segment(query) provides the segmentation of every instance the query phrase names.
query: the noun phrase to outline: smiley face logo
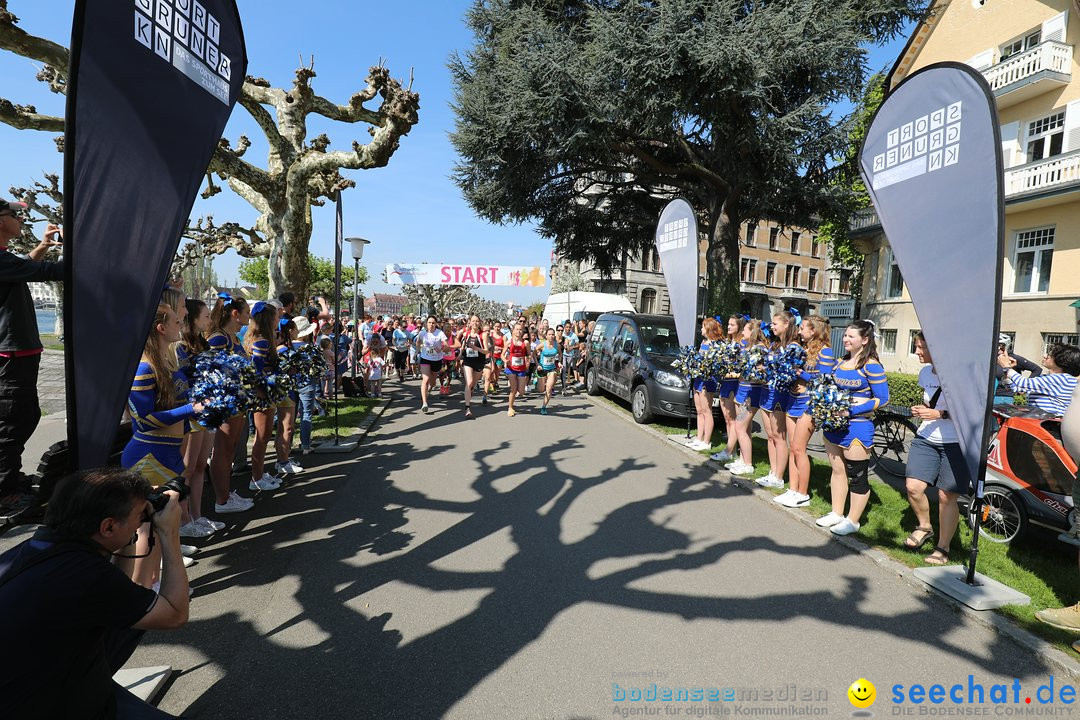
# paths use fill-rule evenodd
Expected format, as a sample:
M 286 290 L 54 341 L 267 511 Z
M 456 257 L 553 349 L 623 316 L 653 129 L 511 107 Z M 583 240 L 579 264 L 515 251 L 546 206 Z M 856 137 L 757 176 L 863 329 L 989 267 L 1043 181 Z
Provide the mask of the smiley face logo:
M 864 678 L 860 678 L 849 687 L 847 693 L 849 700 L 853 706 L 860 709 L 864 709 L 869 707 L 876 701 L 876 689 L 874 685 Z

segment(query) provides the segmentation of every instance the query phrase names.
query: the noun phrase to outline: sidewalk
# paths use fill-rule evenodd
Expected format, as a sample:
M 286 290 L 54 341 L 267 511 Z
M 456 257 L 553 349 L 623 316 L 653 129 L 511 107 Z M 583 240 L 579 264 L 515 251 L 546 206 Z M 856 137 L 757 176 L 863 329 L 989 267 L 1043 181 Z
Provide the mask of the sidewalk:
M 28 475 L 35 474 L 41 458 L 51 445 L 67 438 L 66 419 L 66 389 L 64 359 L 64 352 L 47 349 L 43 352 L 39 374 L 38 388 L 39 402 L 43 415 L 38 426 L 28 442 L 22 456 L 23 472 Z

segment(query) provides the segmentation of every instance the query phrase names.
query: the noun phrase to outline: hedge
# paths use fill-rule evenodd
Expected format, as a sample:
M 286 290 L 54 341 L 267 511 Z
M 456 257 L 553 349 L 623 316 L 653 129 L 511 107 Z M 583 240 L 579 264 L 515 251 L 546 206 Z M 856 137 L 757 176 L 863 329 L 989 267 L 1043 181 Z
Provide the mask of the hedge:
M 889 405 L 900 407 L 910 407 L 922 404 L 923 400 L 923 392 L 921 387 L 918 383 L 918 376 L 914 374 L 902 373 L 886 373 L 890 396 Z

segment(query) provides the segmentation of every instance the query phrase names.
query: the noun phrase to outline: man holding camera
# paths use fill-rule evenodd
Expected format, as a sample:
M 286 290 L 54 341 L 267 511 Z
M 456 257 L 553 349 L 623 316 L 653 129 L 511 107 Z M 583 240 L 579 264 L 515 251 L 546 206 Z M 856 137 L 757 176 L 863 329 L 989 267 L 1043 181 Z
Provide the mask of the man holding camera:
M 51 248 L 60 246 L 61 228 L 51 224 L 47 226 L 40 243 L 25 258 L 8 251 L 8 243 L 22 235 L 27 207 L 25 203 L 0 200 L 0 510 L 11 512 L 25 508 L 34 499 L 24 484 L 21 456 L 26 443 L 36 428 L 41 417 L 37 391 L 37 382 L 42 350 L 32 298 L 27 281 L 59 281 L 63 279 L 63 262 L 46 262 L 42 260 Z
M 39 718 L 97 719 L 166 718 L 173 717 L 142 702 L 111 679 L 133 652 L 145 630 L 179 628 L 188 620 L 189 589 L 179 545 L 179 493 L 169 490 L 155 494 L 147 482 L 134 473 L 118 468 L 104 468 L 66 477 L 56 486 L 42 527 L 28 540 L 0 556 L 0 636 L 13 654 L 0 678 L 5 718 L 35 720 Z M 130 581 L 137 529 L 148 521 L 163 553 L 160 594 Z

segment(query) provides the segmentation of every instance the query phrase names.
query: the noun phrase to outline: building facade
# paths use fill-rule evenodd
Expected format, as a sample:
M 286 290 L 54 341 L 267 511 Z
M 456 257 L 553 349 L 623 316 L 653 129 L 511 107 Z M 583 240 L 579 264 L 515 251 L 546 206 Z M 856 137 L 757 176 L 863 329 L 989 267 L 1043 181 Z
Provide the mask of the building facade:
M 740 311 L 755 317 L 770 317 L 775 311 L 796 306 L 803 314 L 820 311 L 821 301 L 850 297 L 851 270 L 833 271 L 826 245 L 818 241 L 815 232 L 802 228 L 785 228 L 769 220 L 756 223 L 744 223 L 740 228 Z M 558 260 L 552 270 L 553 279 L 566 272 L 579 274 L 585 283 L 581 290 L 624 295 L 640 313 L 671 314 L 665 278 L 657 251 L 652 247 L 641 256 L 627 258 L 621 267 L 607 274 L 587 265 Z M 705 289 L 705 257 L 707 237 L 699 241 L 699 288 Z
M 364 304 L 365 312 L 374 316 L 392 316 L 401 314 L 405 305 L 408 304 L 408 298 L 402 295 L 375 293 L 370 297 L 364 299 Z
M 1080 38 L 1078 7 L 1068 0 L 969 0 L 965 2 L 935 2 L 930 17 L 917 27 L 888 79 L 891 88 L 918 69 L 940 61 L 962 61 L 983 73 L 995 96 L 1001 130 L 1005 196 L 1005 248 L 1001 331 L 1014 338 L 1015 352 L 1038 362 L 1046 346 L 1055 342 L 1077 343 L 1078 309 L 1072 305 L 1080 295 L 1080 67 L 1075 49 Z M 914 356 L 913 338 L 920 325 L 902 278 L 876 215 L 868 209 L 852 221 L 853 236 L 865 256 L 863 314 L 878 323 L 883 364 L 887 370 L 913 371 L 920 366 Z M 962 309 L 943 308 L 942 312 L 955 312 L 962 321 Z

